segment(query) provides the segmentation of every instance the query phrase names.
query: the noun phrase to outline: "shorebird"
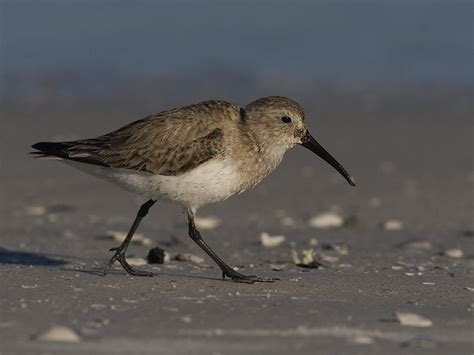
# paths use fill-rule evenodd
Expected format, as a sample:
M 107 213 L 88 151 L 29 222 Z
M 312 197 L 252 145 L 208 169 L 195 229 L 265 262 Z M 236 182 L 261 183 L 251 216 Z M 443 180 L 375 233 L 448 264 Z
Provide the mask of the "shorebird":
M 119 262 L 128 274 L 139 276 L 154 276 L 151 272 L 135 269 L 126 262 L 125 253 L 130 242 L 141 221 L 158 199 L 177 203 L 185 209 L 187 216 L 189 237 L 215 261 L 222 271 L 223 278 L 228 277 L 237 282 L 249 283 L 274 281 L 279 279 L 244 275 L 236 271 L 222 260 L 204 241 L 194 222 L 197 209 L 203 205 L 224 200 L 231 196 L 242 192 L 256 185 L 279 165 L 286 151 L 297 144 L 304 146 L 333 166 L 354 187 L 356 182 L 341 165 L 314 139 L 306 127 L 304 110 L 297 102 L 285 97 L 273 96 L 258 99 L 243 107 L 225 101 L 211 100 L 151 115 L 97 138 L 62 142 L 40 142 L 32 145 L 38 158 L 54 157 L 87 173 L 117 184 L 126 189 L 149 198 L 140 208 L 126 237 L 120 246 L 109 250 L 116 252 L 105 267 L 103 274 L 107 273 L 115 261 Z

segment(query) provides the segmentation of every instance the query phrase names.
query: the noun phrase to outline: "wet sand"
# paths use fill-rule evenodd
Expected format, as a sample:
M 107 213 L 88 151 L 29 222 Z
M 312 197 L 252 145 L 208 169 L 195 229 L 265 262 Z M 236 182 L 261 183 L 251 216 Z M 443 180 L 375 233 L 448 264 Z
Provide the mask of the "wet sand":
M 146 105 L 119 103 L 115 106 L 95 102 L 4 104 L 2 109 L 0 263 L 0 350 L 1 354 L 50 353 L 56 354 L 103 353 L 178 353 L 229 354 L 248 353 L 395 354 L 400 352 L 422 354 L 472 353 L 474 265 L 472 105 L 457 101 L 459 96 L 433 96 L 428 100 L 417 100 L 410 94 L 379 98 L 373 105 L 345 102 L 312 103 L 308 97 L 303 98 L 312 132 L 358 181 L 354 189 L 321 160 L 299 146 L 289 152 L 281 166 L 255 189 L 200 211 L 200 217 L 215 216 L 222 222 L 219 227 L 201 232 L 220 256 L 244 273 L 281 278 L 277 283 L 248 285 L 221 280 L 220 271 L 206 256 L 204 266 L 176 260 L 163 265 L 140 266 L 158 273 L 154 278 L 129 277 L 119 268 L 105 278 L 96 274 L 111 255 L 107 250 L 117 243 L 102 237 L 109 230 L 126 231 L 143 199 L 54 161 L 36 161 L 26 154 L 30 144 L 40 140 L 73 139 L 97 135 L 172 104 Z M 186 218 L 178 207 L 157 203 L 138 231 L 154 241 L 152 245 L 131 245 L 128 255 L 145 258 L 150 248 L 158 245 L 172 255 L 185 252 L 205 257 L 186 235 Z M 76 343 L 44 342 L 37 338 L 55 324 L 71 328 L 81 339 Z M 293 264 L 290 251 L 316 250 L 316 259 L 328 267 L 308 270 Z M 323 229 L 311 227 L 307 221 L 325 211 L 332 211 L 345 219 L 342 227 Z M 410 312 L 431 320 L 431 325 L 424 327 L 401 325 L 394 313 Z M 269 249 L 260 244 L 261 232 L 287 237 L 281 245 Z M 402 222 L 401 230 L 385 230 L 382 225 L 390 219 Z M 453 247 L 464 252 L 459 258 L 441 255 Z

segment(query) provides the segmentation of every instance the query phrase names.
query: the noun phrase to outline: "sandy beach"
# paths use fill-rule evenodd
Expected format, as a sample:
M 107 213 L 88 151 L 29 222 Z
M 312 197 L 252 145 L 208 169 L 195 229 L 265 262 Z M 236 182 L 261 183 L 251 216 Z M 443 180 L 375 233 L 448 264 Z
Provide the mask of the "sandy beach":
M 5 100 L 2 106 L 0 264 L 0 350 L 1 354 L 157 353 L 236 354 L 240 353 L 359 354 L 396 353 L 465 354 L 472 352 L 474 267 L 472 104 L 468 101 L 470 90 L 437 88 L 423 92 L 410 89 L 375 96 L 334 93 L 332 97 L 301 95 L 294 97 L 305 105 L 311 130 L 318 139 L 357 179 L 357 188 L 352 188 L 321 160 L 298 146 L 288 153 L 280 167 L 252 191 L 200 210 L 199 217 L 218 219 L 219 226 L 202 231 L 206 239 L 223 258 L 244 273 L 281 278 L 277 283 L 248 285 L 221 280 L 220 271 L 187 236 L 185 216 L 178 207 L 157 203 L 138 231 L 152 242 L 131 245 L 129 257 L 145 258 L 150 248 L 159 246 L 172 256 L 186 252 L 206 259 L 203 264 L 172 260 L 164 264 L 139 266 L 159 274 L 153 278 L 129 277 L 119 268 L 105 278 L 98 275 L 117 242 L 103 237 L 110 231 L 126 232 L 143 199 L 79 172 L 57 161 L 38 161 L 27 155 L 30 144 L 40 140 L 73 139 L 97 135 L 158 110 L 189 102 L 188 98 L 173 97 L 157 104 L 149 100 L 110 103 L 87 99 L 71 102 L 44 100 L 22 102 Z M 311 270 L 293 264 L 292 249 L 299 253 L 314 248 L 316 259 L 326 267 Z M 77 336 L 70 342 L 44 341 L 44 334 L 54 326 L 65 326 Z M 330 228 L 311 227 L 311 219 L 327 211 L 339 217 L 342 225 Z M 260 234 L 285 235 L 284 243 L 271 248 L 261 245 Z M 402 319 L 405 312 L 417 315 L 413 321 Z M 239 93 L 243 104 L 250 93 Z

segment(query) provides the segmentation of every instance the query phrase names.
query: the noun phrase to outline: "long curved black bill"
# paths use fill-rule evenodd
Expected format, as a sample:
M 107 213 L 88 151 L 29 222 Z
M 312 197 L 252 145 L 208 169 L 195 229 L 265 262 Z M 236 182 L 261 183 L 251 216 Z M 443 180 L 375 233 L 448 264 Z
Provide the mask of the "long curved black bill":
M 316 154 L 328 163 L 338 171 L 348 182 L 351 186 L 355 186 L 355 179 L 335 160 L 310 134 L 307 130 L 304 136 L 301 141 L 301 145 L 310 150 Z

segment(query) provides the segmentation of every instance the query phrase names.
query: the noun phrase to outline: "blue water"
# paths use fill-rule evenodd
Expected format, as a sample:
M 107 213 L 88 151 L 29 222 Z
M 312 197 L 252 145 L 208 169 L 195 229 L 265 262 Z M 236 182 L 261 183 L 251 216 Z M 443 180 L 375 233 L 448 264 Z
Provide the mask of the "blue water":
M 1 1 L 1 74 L 51 72 L 67 72 L 97 80 L 114 76 L 172 75 L 185 72 L 219 70 L 270 75 L 333 80 L 446 80 L 452 82 L 473 82 L 473 8 L 471 2 L 451 0 L 441 1 L 410 0 L 390 1 L 223 1 L 42 1 Z

